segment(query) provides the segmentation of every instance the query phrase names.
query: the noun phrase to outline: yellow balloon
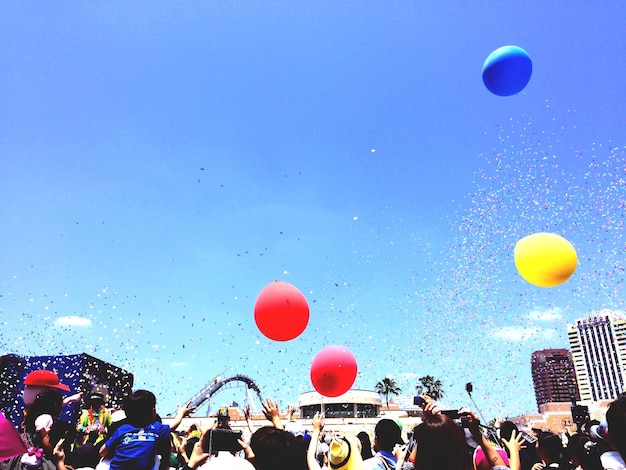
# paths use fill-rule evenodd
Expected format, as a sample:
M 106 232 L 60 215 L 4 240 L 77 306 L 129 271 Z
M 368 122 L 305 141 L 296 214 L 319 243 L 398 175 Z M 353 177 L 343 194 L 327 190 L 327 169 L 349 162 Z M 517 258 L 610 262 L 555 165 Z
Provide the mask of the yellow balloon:
M 541 287 L 551 287 L 559 285 L 568 280 L 574 272 L 577 266 L 577 254 L 574 248 L 565 238 L 553 233 L 540 232 L 524 237 L 518 241 L 514 250 L 514 260 L 518 271 L 525 280 L 534 285 Z

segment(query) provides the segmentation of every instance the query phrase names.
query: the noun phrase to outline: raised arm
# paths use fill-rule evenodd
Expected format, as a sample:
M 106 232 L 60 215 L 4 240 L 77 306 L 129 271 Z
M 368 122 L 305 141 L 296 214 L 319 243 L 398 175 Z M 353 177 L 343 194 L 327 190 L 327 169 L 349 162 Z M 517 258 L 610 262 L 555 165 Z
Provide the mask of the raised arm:
M 520 450 L 526 446 L 523 445 L 525 441 L 523 435 L 513 430 L 511 436 L 509 440 L 501 439 L 502 441 L 509 451 L 510 456 L 509 459 L 509 468 L 512 470 L 521 470 Z
M 307 452 L 307 456 L 308 470 L 320 470 L 320 466 L 317 460 L 317 451 L 320 438 L 320 435 L 324 425 L 324 419 L 323 415 L 318 411 L 314 416 L 312 421 L 313 429 Z
M 195 443 L 191 454 L 184 468 L 182 469 L 194 469 L 206 462 L 209 457 L 209 454 L 204 452 L 203 449 L 205 447 L 204 443 L 211 429 L 207 429 L 203 434 L 199 441 Z
M 265 416 L 268 420 L 272 422 L 273 426 L 277 429 L 284 429 L 280 416 L 278 405 L 271 398 L 267 398 L 266 402 L 262 403 L 263 408 L 263 412 Z
M 423 403 L 419 406 L 421 406 L 424 414 L 430 414 L 434 415 L 441 414 L 441 410 L 438 407 L 434 400 L 430 397 L 426 395 L 422 395 L 421 397 L 423 398 Z
M 191 407 L 189 402 L 181 407 L 179 405 L 178 410 L 173 422 L 170 426 L 170 430 L 175 431 L 181 423 L 184 417 L 188 416 L 190 414 L 195 411 L 195 407 Z
M 499 465 L 504 466 L 506 465 L 502 458 L 491 443 L 487 440 L 481 431 L 479 426 L 480 422 L 477 416 L 470 409 L 462 409 L 459 413 L 467 417 L 468 421 L 468 428 L 475 442 L 479 443 L 484 453 L 492 467 Z
M 244 409 L 244 415 L 247 425 L 248 429 L 252 435 L 254 431 L 252 424 L 251 413 L 250 408 L 250 404 L 246 404 L 245 408 Z
M 53 450 L 53 461 L 55 465 L 56 470 L 66 470 L 65 461 L 65 454 L 63 446 L 65 442 L 65 439 L 60 439 L 56 445 Z

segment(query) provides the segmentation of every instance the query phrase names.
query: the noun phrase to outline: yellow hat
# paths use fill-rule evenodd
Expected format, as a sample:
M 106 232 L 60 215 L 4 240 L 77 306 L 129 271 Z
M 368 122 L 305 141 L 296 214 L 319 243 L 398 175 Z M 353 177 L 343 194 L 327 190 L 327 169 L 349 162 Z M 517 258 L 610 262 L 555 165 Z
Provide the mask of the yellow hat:
M 363 470 L 364 466 L 358 445 L 358 439 L 354 436 L 347 436 L 345 437 L 333 439 L 329 448 L 329 460 L 330 468 L 334 470 Z

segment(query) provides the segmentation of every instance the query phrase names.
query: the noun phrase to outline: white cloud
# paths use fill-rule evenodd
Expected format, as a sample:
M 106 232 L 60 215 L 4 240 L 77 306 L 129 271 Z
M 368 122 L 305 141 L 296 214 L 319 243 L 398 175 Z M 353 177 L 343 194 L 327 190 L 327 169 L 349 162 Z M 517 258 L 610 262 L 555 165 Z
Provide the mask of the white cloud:
M 556 332 L 556 330 L 552 329 L 543 329 L 540 334 L 541 338 L 544 339 L 551 339 L 555 336 Z
M 53 323 L 54 325 L 61 326 L 77 327 L 86 328 L 91 327 L 92 323 L 89 319 L 83 317 L 75 316 L 66 316 L 64 317 L 60 317 L 56 319 Z
M 563 318 L 563 312 L 561 308 L 555 307 L 548 309 L 544 310 L 540 310 L 536 309 L 530 312 L 527 317 L 532 320 L 543 321 L 550 321 L 559 320 Z
M 173 368 L 178 368 L 190 366 L 188 362 L 173 362 L 169 365 Z

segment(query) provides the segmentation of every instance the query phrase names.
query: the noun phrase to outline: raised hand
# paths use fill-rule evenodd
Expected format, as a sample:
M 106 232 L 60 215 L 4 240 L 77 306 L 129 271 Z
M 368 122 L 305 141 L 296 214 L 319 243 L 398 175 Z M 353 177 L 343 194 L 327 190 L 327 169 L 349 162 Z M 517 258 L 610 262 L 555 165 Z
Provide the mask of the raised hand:
M 324 415 L 319 412 L 316 412 L 314 416 L 312 421 L 313 429 L 314 432 L 321 432 L 324 426 Z
M 263 407 L 263 412 L 267 419 L 272 422 L 275 428 L 279 429 L 283 429 L 282 421 L 281 420 L 279 411 L 278 404 L 274 402 L 271 398 L 267 398 L 266 402 L 262 403 Z

